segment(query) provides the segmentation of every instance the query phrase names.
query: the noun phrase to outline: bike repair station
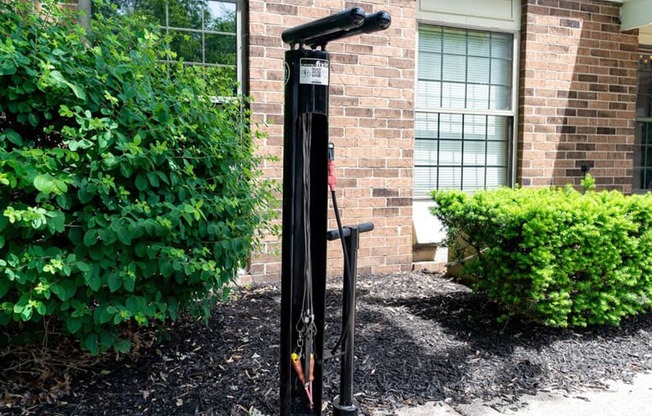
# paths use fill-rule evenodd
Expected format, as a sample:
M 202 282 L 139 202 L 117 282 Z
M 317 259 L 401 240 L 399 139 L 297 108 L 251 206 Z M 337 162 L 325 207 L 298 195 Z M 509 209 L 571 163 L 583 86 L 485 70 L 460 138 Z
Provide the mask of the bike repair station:
M 335 150 L 328 133 L 330 57 L 325 48 L 329 42 L 348 37 L 387 29 L 391 23 L 391 16 L 385 11 L 366 14 L 363 9 L 356 7 L 287 30 L 282 33 L 282 40 L 291 47 L 285 54 L 285 113 L 284 118 L 282 250 L 280 379 L 280 416 L 321 416 L 323 404 L 323 362 L 329 358 L 340 358 L 340 394 L 333 399 L 333 416 L 353 416 L 358 414 L 358 404 L 353 397 L 353 376 L 357 254 L 360 233 L 373 230 L 373 223 L 342 227 L 335 195 L 336 182 L 333 167 Z M 327 240 L 341 240 L 344 261 L 343 284 L 342 329 L 336 344 L 329 351 L 324 352 L 325 304 L 327 265 Z M 331 195 L 338 229 L 328 231 L 328 188 Z

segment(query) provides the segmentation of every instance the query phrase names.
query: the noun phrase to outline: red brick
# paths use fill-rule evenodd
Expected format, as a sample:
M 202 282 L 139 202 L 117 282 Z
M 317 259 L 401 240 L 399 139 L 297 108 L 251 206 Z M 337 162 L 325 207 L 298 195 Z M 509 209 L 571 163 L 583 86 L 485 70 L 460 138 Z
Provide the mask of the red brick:
M 413 127 L 416 27 L 415 13 L 416 3 L 412 0 L 389 1 L 378 0 L 373 5 L 357 4 L 369 11 L 385 9 L 392 13 L 393 23 L 391 30 L 330 43 L 328 49 L 331 54 L 330 117 L 329 124 L 330 140 L 336 143 L 336 169 L 342 214 L 344 223 L 373 220 L 380 238 L 363 237 L 362 246 L 373 257 L 365 259 L 362 255 L 360 267 L 371 273 L 409 269 L 411 262 L 411 232 L 404 238 L 402 234 L 406 230 L 388 223 L 387 219 L 394 218 L 402 224 L 411 224 L 411 205 L 404 206 L 406 200 L 411 200 L 412 185 L 411 172 L 413 139 L 411 131 Z M 333 0 L 292 0 L 269 2 L 255 0 L 250 3 L 250 25 L 257 28 L 252 33 L 250 49 L 251 95 L 255 98 L 251 107 L 255 120 L 261 118 L 269 123 L 259 128 L 268 134 L 263 152 L 282 158 L 283 96 L 283 57 L 287 46 L 280 41 L 280 33 L 287 28 L 341 10 L 342 2 Z M 280 258 L 267 255 L 253 260 L 255 271 L 262 274 L 279 273 Z M 329 250 L 329 268 L 335 273 L 341 273 L 341 255 L 335 247 Z M 281 179 L 282 159 L 265 169 L 266 176 Z M 373 213 L 385 215 L 390 217 L 379 217 Z M 403 257 L 397 253 L 410 253 Z
M 636 84 L 636 74 L 633 68 L 635 60 L 630 53 L 637 51 L 637 39 L 619 33 L 618 23 L 620 9 L 616 6 L 605 6 L 605 2 L 586 0 L 573 2 L 562 0 L 526 0 L 523 7 L 523 33 L 537 33 L 536 37 L 522 36 L 521 54 L 526 57 L 525 67 L 529 70 L 522 71 L 520 119 L 525 123 L 519 132 L 520 157 L 524 158 L 518 170 L 517 181 L 526 186 L 542 186 L 571 183 L 578 184 L 583 174 L 575 165 L 578 160 L 610 161 L 611 165 L 591 172 L 602 186 L 607 187 L 616 184 L 625 190 L 631 182 L 631 164 L 616 167 L 613 162 L 622 158 L 631 163 L 631 147 L 619 146 L 604 141 L 614 140 L 618 143 L 633 143 L 635 109 L 626 104 L 635 102 L 635 90 L 627 87 Z M 553 53 L 540 56 L 544 46 Z M 538 64 L 531 62 L 533 55 L 540 60 Z M 560 28 L 551 26 L 556 18 Z M 552 84 L 548 83 L 554 73 L 556 79 Z M 573 47 L 577 49 L 577 56 L 572 53 Z M 561 53 L 567 47 L 567 53 Z

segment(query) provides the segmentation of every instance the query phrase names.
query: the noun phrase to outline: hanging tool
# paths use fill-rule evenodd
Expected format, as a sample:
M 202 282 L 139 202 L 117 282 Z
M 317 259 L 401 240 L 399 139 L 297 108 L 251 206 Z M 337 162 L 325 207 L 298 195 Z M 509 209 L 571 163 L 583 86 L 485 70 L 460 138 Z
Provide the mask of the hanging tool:
M 291 358 L 292 366 L 296 373 L 297 377 L 302 384 L 305 384 L 305 378 L 303 370 L 301 364 L 300 360 L 300 355 L 296 353 L 292 353 Z
M 290 356 L 292 366 L 298 379 L 302 384 L 311 409 L 313 408 L 313 396 L 312 385 L 314 378 L 314 373 L 315 359 L 313 341 L 316 331 L 316 326 L 314 322 L 314 316 L 306 309 L 297 325 L 297 332 L 299 336 L 297 340 L 297 349 Z
M 301 355 L 297 353 L 292 353 L 290 357 L 293 369 L 294 369 L 298 379 L 303 386 L 308 400 L 311 410 L 313 406 L 312 391 L 312 382 L 315 376 L 309 376 L 309 380 L 306 384 L 306 380 L 301 361 Z M 310 365 L 310 374 L 313 374 L 314 366 L 314 356 L 315 355 L 311 354 Z

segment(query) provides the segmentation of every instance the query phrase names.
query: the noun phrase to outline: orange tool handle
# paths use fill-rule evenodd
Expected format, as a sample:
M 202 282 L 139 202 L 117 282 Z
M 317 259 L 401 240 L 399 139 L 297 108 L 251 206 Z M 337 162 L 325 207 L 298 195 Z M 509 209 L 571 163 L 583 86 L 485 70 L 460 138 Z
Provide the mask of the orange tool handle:
M 292 353 L 290 359 L 291 357 L 291 363 L 294 370 L 301 384 L 305 384 L 305 378 L 301 363 L 299 359 L 299 355 L 295 353 Z
M 315 361 L 314 354 L 310 354 L 310 375 L 309 380 L 311 383 L 314 379 L 314 369 Z

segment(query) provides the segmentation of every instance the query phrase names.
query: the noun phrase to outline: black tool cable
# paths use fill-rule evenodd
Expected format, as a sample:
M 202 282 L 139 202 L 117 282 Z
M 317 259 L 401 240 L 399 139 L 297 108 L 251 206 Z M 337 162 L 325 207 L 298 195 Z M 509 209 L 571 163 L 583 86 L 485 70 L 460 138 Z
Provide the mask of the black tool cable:
M 304 289 L 301 319 L 305 329 L 304 338 L 304 360 L 303 365 L 305 376 L 305 383 L 304 387 L 311 385 L 311 381 L 314 377 L 310 364 L 313 351 L 314 323 L 313 280 L 313 273 L 311 261 L 306 261 L 304 265 Z M 303 184 L 303 217 L 305 222 L 304 227 L 304 259 L 311 259 L 311 223 L 310 218 L 311 206 L 311 192 L 310 159 L 312 139 L 310 136 L 313 130 L 312 123 L 313 121 L 311 115 L 305 115 L 305 120 L 302 124 L 304 129 L 303 134 L 303 146 L 302 144 L 304 166 L 302 182 Z M 309 400 L 312 408 L 312 393 L 307 391 Z

